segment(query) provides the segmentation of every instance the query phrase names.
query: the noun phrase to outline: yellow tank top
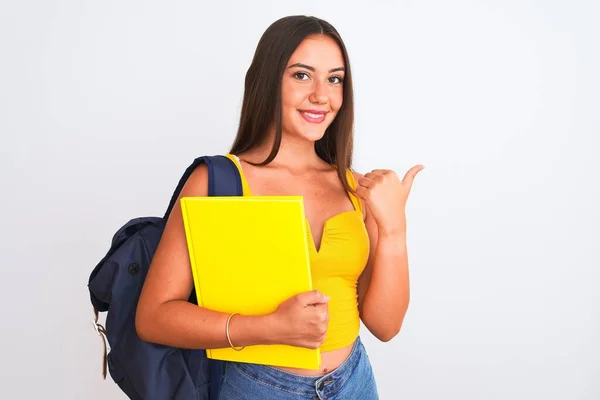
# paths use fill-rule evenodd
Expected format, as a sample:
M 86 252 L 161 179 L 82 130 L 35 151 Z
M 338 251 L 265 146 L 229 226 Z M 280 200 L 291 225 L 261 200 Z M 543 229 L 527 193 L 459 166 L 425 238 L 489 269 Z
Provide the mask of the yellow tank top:
M 334 215 L 325 222 L 319 250 L 317 251 L 308 220 L 306 222 L 313 287 L 330 297 L 329 308 L 329 324 L 326 338 L 320 349 L 324 352 L 335 350 L 346 346 L 354 342 L 359 333 L 360 323 L 358 307 L 357 286 L 358 279 L 365 267 L 369 253 L 369 237 L 364 223 L 363 216 L 362 204 L 352 193 L 348 193 L 355 209 Z M 226 154 L 236 164 L 241 176 L 244 196 L 252 196 L 249 186 L 236 155 Z M 351 187 L 355 189 L 356 185 L 352 172 L 348 169 L 347 176 Z

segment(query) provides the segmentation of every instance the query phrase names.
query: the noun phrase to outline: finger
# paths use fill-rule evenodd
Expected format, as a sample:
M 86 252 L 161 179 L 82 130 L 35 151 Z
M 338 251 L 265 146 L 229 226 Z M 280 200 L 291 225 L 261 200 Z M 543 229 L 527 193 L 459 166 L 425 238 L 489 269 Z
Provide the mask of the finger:
M 358 185 L 366 188 L 370 188 L 374 186 L 376 182 L 375 180 L 365 176 L 366 177 L 362 177 L 357 181 Z
M 375 169 L 371 171 L 372 173 L 384 176 L 389 174 L 394 172 L 388 169 Z
M 364 178 L 370 179 L 374 181 L 375 182 L 379 181 L 383 179 L 385 175 L 381 173 L 373 172 L 369 172 L 364 175 Z
M 424 167 L 423 165 L 416 165 L 407 171 L 407 172 L 404 177 L 403 182 L 406 183 L 413 185 L 412 184 L 416 176 Z
M 309 305 L 313 305 L 327 303 L 329 300 L 329 298 L 318 290 L 314 290 L 302 293 L 298 295 L 299 299 L 303 305 L 307 306 Z
M 366 202 L 368 202 L 370 199 L 371 193 L 369 189 L 364 186 L 360 185 L 356 187 L 356 193 L 358 197 Z

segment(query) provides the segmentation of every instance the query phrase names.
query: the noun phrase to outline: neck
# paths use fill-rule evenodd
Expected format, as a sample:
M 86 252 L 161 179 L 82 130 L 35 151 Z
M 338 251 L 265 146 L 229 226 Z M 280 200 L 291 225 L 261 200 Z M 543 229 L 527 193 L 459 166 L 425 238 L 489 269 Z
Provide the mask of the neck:
M 282 166 L 296 171 L 315 168 L 323 165 L 323 160 L 316 154 L 314 142 L 300 137 L 288 134 L 284 130 L 278 152 L 273 160 L 270 164 L 273 166 Z M 275 132 L 273 127 L 263 144 L 258 146 L 242 157 L 247 160 L 254 163 L 260 162 L 266 159 L 270 153 L 274 142 Z

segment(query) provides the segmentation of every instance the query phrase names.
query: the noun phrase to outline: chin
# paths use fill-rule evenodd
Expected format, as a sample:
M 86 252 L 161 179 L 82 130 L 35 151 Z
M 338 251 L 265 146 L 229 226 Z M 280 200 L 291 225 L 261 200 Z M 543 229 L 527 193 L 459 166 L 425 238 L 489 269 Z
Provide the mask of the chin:
M 323 131 L 314 131 L 308 130 L 304 129 L 306 130 L 296 130 L 295 132 L 295 136 L 311 142 L 315 142 L 319 140 L 324 136 L 325 132 Z
M 302 139 L 308 141 L 315 142 L 323 138 L 327 129 L 323 127 L 308 126 L 308 127 L 302 124 L 293 127 L 292 129 L 288 130 L 292 137 Z M 284 127 L 284 133 L 286 130 Z
M 324 131 L 322 132 L 317 132 L 311 133 L 312 132 L 307 132 L 303 135 L 305 136 L 307 140 L 314 142 L 315 142 L 323 138 L 323 137 L 325 133 Z

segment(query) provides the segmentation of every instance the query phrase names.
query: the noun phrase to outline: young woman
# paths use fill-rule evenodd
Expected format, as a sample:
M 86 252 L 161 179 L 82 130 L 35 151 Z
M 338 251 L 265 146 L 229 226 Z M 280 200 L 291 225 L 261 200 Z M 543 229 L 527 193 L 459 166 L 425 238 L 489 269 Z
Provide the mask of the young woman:
M 345 46 L 336 29 L 325 21 L 312 17 L 294 16 L 280 19 L 270 26 L 261 39 L 247 74 L 239 131 L 228 156 L 236 163 L 242 176 L 244 195 L 303 195 L 305 203 L 314 291 L 300 294 L 283 302 L 273 314 L 258 316 L 232 315 L 201 308 L 188 302 L 193 282 L 179 203 L 173 209 L 145 282 L 138 306 L 136 323 L 140 337 L 147 341 L 185 348 L 213 348 L 276 343 L 322 349 L 322 366 L 316 371 L 227 362 L 222 382 L 220 399 L 376 399 L 378 394 L 370 363 L 359 336 L 360 320 L 380 341 L 389 341 L 399 332 L 409 301 L 409 280 L 407 256 L 405 206 L 415 176 L 423 168 L 420 164 L 411 168 L 401 180 L 391 170 L 377 169 L 362 175 L 350 170 L 353 144 L 353 94 L 349 60 Z M 199 166 L 186 184 L 180 196 L 207 196 L 207 169 Z

